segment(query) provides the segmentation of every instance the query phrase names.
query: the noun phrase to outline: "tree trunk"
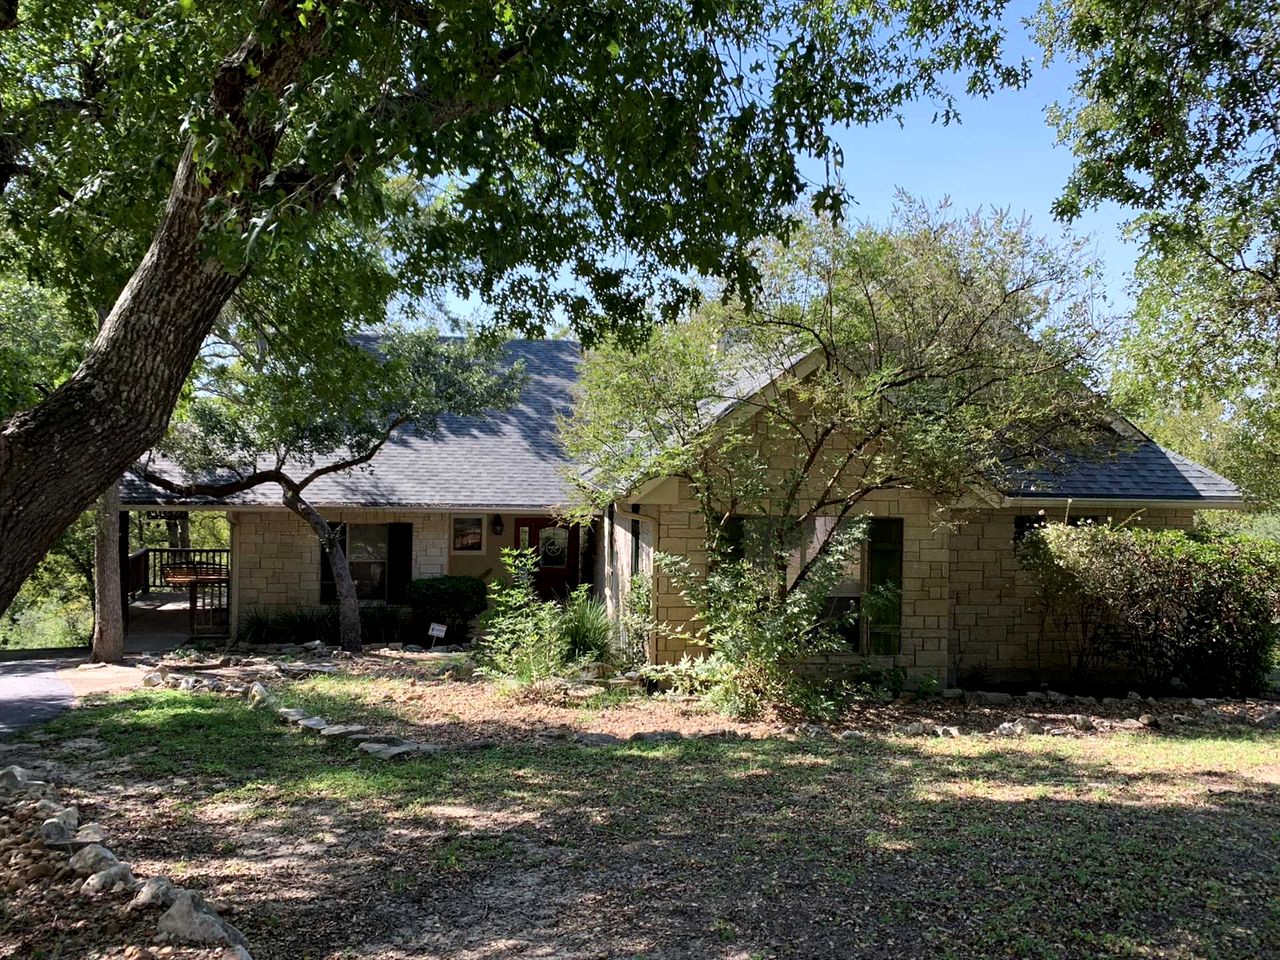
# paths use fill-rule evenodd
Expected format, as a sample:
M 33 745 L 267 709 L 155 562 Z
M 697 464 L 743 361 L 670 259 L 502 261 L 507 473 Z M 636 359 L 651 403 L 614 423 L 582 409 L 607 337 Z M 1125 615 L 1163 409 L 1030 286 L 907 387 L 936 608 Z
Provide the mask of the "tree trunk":
M 172 410 L 202 342 L 241 278 L 220 262 L 206 256 L 200 244 L 201 214 L 210 190 L 199 182 L 189 149 L 181 160 L 162 222 L 144 258 L 118 298 L 79 369 L 64 385 L 35 407 L 0 422 L 0 543 L 0 609 L 4 609 L 61 532 L 108 487 L 113 487 L 125 470 L 163 436 Z
M 124 658 L 124 632 L 121 583 L 120 554 L 121 543 L 118 489 L 113 483 L 98 501 L 95 529 L 94 624 L 92 644 L 92 661 L 117 664 Z
M 327 551 L 334 578 L 338 602 L 339 626 L 339 643 L 345 651 L 357 654 L 361 652 L 362 642 L 358 595 L 345 553 L 339 538 L 333 529 L 315 509 L 300 493 L 285 491 L 284 505 L 309 524 L 319 539 L 322 549 Z
M 169 518 L 165 519 L 167 543 L 169 548 L 189 549 L 191 545 L 189 518 L 185 513 L 175 518 Z
M 0 422 L 0 596 L 3 611 L 59 534 L 133 463 L 163 436 L 174 406 L 203 341 L 245 273 L 212 255 L 201 232 L 208 206 L 218 196 L 234 205 L 238 193 L 251 195 L 268 175 L 285 126 L 275 121 L 258 124 L 250 113 L 263 97 L 278 98 L 295 82 L 302 66 L 324 46 L 328 22 L 322 15 L 300 23 L 295 0 L 262 0 L 257 24 L 237 50 L 221 62 L 210 86 L 209 109 L 240 133 L 218 145 L 227 152 L 220 172 L 197 168 L 191 141 L 178 162 L 167 202 L 150 246 L 104 320 L 86 358 L 70 379 L 34 408 Z

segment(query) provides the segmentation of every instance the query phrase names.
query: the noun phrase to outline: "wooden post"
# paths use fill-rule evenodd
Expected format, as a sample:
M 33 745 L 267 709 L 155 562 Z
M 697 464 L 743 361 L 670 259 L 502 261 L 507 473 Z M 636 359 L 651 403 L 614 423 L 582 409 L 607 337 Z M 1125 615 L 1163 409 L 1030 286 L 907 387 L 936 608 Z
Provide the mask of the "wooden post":
M 129 511 L 122 509 L 119 513 L 119 526 L 118 545 L 121 575 L 120 579 L 122 614 L 122 621 L 126 634 L 128 630 L 129 616 L 129 597 L 132 584 L 130 583 L 131 569 L 129 543 L 130 545 L 129 528 Z

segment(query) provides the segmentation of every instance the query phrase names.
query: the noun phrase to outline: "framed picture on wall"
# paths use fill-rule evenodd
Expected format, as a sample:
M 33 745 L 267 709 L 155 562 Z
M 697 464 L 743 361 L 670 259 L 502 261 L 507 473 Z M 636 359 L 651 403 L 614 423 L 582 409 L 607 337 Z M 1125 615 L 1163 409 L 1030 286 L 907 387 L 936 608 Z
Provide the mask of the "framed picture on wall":
M 485 552 L 485 530 L 484 517 L 480 515 L 454 515 L 452 519 L 451 542 L 451 552 L 457 554 L 481 554 Z

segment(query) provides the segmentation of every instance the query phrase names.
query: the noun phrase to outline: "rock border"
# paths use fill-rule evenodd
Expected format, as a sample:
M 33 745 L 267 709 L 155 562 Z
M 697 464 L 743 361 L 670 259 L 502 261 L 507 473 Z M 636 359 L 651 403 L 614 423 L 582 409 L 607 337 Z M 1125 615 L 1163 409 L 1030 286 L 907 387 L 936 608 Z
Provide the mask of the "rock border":
M 156 941 L 225 946 L 238 960 L 253 960 L 245 937 L 233 924 L 222 918 L 198 893 L 175 886 L 167 877 L 135 878 L 130 864 L 121 861 L 105 844 L 105 834 L 99 823 L 80 824 L 78 808 L 60 803 L 58 790 L 50 783 L 36 779 L 30 771 L 12 764 L 0 771 L 0 793 L 12 808 L 14 820 L 24 823 L 40 818 L 38 838 L 42 846 L 67 860 L 59 869 L 47 863 L 32 865 L 21 880 L 23 885 L 51 875 L 83 877 L 76 893 L 82 897 L 131 896 L 124 909 L 129 912 L 147 909 L 159 911 Z M 20 852 L 9 855 L 9 866 L 17 866 Z

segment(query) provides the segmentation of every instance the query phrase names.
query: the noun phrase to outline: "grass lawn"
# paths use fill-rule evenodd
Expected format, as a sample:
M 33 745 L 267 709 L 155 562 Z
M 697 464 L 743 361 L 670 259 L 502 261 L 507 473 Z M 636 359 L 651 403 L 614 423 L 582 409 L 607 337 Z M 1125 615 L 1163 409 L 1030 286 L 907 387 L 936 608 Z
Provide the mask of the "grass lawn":
M 143 874 L 166 873 L 207 893 L 247 935 L 258 960 L 375 957 L 630 957 L 1253 958 L 1280 955 L 1280 734 L 1220 728 L 1071 739 L 889 738 L 854 741 L 787 739 L 693 739 L 587 748 L 562 740 L 499 737 L 499 747 L 389 764 L 300 732 L 230 699 L 150 691 L 109 699 L 67 715 L 46 729 L 63 738 L 93 736 L 106 758 L 82 784 L 83 808 L 106 824 L 114 848 Z M 381 684 L 341 676 L 294 684 L 285 697 L 336 720 L 422 727 L 426 688 L 413 713 Z M 493 696 L 486 683 L 444 686 Z

